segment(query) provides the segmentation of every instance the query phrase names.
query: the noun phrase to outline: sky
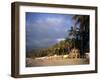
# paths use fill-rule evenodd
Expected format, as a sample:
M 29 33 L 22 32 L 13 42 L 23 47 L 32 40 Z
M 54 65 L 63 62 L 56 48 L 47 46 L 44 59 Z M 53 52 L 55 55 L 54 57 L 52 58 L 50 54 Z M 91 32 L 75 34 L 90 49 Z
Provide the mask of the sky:
M 40 13 L 26 12 L 26 51 L 28 52 L 32 50 L 32 49 L 45 48 L 49 46 L 51 46 L 59 42 L 60 41 L 65 39 L 68 35 L 68 31 L 73 24 L 73 20 L 72 19 L 73 15 L 67 14 L 62 14 L 46 13 Z

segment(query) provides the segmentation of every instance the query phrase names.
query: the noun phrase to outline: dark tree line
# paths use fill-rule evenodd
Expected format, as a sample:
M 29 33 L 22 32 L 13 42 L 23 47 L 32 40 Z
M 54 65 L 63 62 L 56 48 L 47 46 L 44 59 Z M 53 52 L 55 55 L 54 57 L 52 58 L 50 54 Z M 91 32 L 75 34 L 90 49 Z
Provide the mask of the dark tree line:
M 71 29 L 69 31 L 69 36 L 72 36 L 72 41 L 74 41 L 74 47 L 78 48 L 80 51 L 81 55 L 84 55 L 85 52 L 89 52 L 89 16 L 87 15 L 75 15 L 74 17 L 73 15 L 73 20 L 75 20 L 75 25 L 71 27 Z M 78 28 L 75 26 L 79 25 L 79 28 Z

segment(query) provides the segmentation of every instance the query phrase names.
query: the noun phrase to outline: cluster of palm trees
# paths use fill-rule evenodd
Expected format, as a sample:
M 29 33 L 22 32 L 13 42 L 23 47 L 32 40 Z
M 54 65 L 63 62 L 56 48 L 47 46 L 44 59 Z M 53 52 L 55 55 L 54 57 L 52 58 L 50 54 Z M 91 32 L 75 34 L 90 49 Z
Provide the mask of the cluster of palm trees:
M 73 16 L 72 20 L 73 19 L 75 23 L 74 22 L 74 27 L 73 25 L 69 31 L 69 36 L 71 39 L 73 43 L 74 41 L 74 47 L 78 48 L 80 50 L 80 54 L 83 55 L 85 54 L 83 53 L 89 52 L 89 16 L 87 15 L 77 15 Z M 78 27 L 77 28 L 77 26 L 78 26 Z

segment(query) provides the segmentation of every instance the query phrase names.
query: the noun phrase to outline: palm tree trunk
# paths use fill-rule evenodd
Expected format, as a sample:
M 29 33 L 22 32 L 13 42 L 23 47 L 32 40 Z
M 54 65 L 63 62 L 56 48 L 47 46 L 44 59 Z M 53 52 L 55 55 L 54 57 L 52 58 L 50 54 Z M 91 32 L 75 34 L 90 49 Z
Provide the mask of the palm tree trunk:
M 81 40 L 80 44 L 81 42 L 80 48 L 81 46 L 81 50 L 80 53 L 81 51 L 81 56 L 85 55 L 84 54 L 83 49 L 83 36 L 81 34 Z

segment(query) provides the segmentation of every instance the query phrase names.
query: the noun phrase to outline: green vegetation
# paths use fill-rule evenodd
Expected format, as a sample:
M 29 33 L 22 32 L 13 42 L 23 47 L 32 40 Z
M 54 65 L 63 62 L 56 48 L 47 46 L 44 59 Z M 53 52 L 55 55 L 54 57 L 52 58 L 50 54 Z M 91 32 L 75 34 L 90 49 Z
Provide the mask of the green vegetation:
M 79 24 L 79 34 L 80 40 L 79 38 L 80 42 L 80 45 L 78 45 L 81 55 L 84 55 L 85 52 L 89 52 L 89 16 L 87 15 L 76 15 L 72 18 L 75 20 L 75 26 Z
M 31 51 L 31 52 L 27 54 L 27 57 L 35 58 L 36 57 L 40 57 L 49 56 L 58 55 L 62 55 L 69 54 L 72 48 L 74 48 L 74 44 L 75 44 L 74 40 L 68 39 L 68 38 L 64 40 L 63 40 L 56 44 L 47 48 L 35 49 Z

